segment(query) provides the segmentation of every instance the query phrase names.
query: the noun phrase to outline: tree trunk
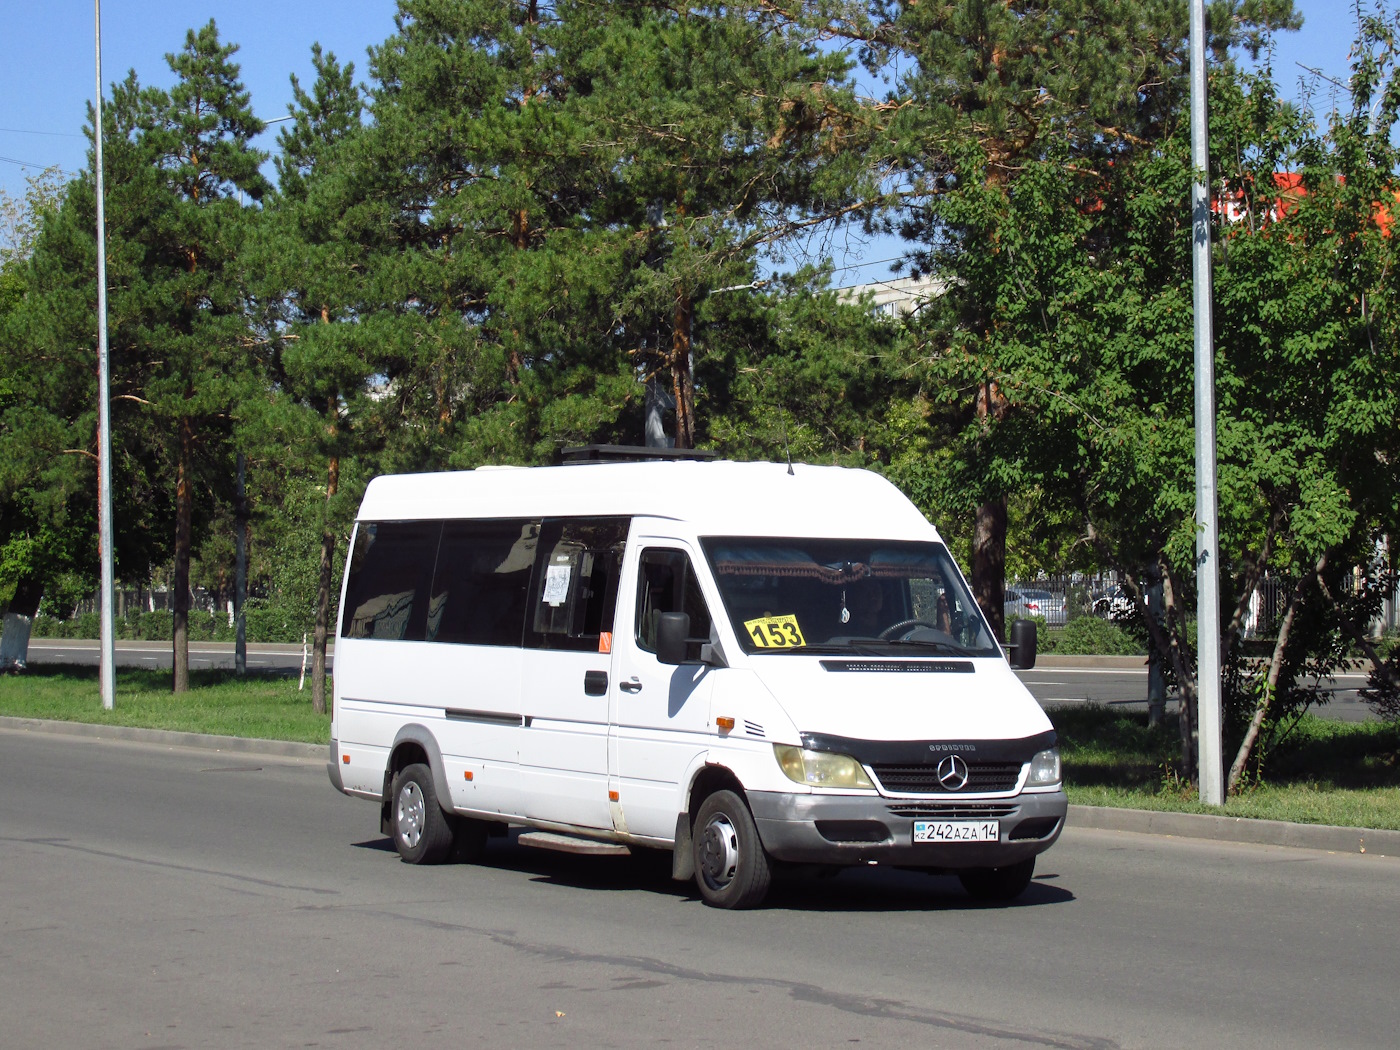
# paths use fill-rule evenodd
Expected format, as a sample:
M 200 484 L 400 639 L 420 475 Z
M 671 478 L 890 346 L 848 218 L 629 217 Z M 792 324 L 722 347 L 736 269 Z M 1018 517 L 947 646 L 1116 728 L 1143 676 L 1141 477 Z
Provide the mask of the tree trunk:
M 692 365 L 691 361 L 693 304 L 688 293 L 681 289 L 677 289 L 673 316 L 671 366 L 676 419 L 675 448 L 692 450 L 695 446 L 695 415 Z
M 193 427 L 190 418 L 182 418 L 179 424 L 179 446 L 176 485 L 176 528 L 172 590 L 172 629 L 173 662 L 172 692 L 185 693 L 189 688 L 188 616 L 190 604 L 190 578 L 191 532 L 193 504 Z
M 332 455 L 329 462 L 326 504 L 322 527 L 320 570 L 317 595 L 317 604 L 313 636 L 312 671 L 312 705 L 315 714 L 326 713 L 326 656 L 335 535 L 330 523 L 330 506 L 338 488 L 339 456 Z
M 1188 662 L 1184 646 L 1185 615 L 1178 598 L 1183 592 L 1169 563 L 1164 560 L 1159 564 L 1163 574 L 1164 605 L 1169 626 L 1167 634 L 1170 656 L 1178 678 L 1179 725 L 1182 753 L 1182 773 L 1187 781 L 1194 784 L 1198 782 L 1198 765 L 1196 755 L 1196 738 L 1197 680 L 1193 667 Z
M 1297 613 L 1303 602 L 1307 577 L 1299 579 L 1295 586 L 1276 641 L 1266 678 L 1263 694 L 1259 697 L 1244 738 L 1230 767 L 1226 787 L 1227 796 L 1236 793 L 1276 692 L 1285 653 Z M 1325 554 L 1318 564 L 1317 573 L 1323 571 L 1326 559 Z
M 1007 510 L 1005 496 L 989 499 L 977 508 L 972 549 L 972 587 L 974 596 L 998 639 L 1005 639 L 1005 569 Z M 1011 404 L 995 380 L 986 380 L 978 388 L 975 405 L 976 415 L 985 431 L 991 423 L 1004 421 L 1010 413 Z
M 43 590 L 42 585 L 36 575 L 26 575 L 19 580 L 0 629 L 0 672 L 24 670 L 27 665 L 27 652 L 33 620 L 37 613 Z
M 977 507 L 972 548 L 972 587 L 974 596 L 998 640 L 1005 637 L 1004 609 L 1005 605 L 1005 553 L 1007 518 L 1007 507 L 1004 498 L 987 502 Z

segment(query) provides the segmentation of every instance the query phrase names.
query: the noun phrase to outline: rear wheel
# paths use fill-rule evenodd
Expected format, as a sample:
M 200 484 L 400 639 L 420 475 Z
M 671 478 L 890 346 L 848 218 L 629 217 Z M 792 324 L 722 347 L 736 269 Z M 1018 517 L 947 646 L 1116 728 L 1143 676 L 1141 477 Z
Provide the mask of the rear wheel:
M 1034 874 L 1035 858 L 1031 857 L 1024 861 L 1003 867 L 967 869 L 958 872 L 959 879 L 967 892 L 975 899 L 987 901 L 1008 901 L 1017 897 L 1027 888 Z
M 704 901 L 711 906 L 729 909 L 743 909 L 757 906 L 767 894 L 771 879 L 771 867 L 748 808 L 740 796 L 730 790 L 719 790 L 707 797 L 698 812 L 692 837 L 697 886 Z
M 412 864 L 435 864 L 445 860 L 452 850 L 453 834 L 446 815 L 439 805 L 429 768 L 422 764 L 412 764 L 397 773 L 392 782 L 391 820 L 395 845 L 402 859 Z

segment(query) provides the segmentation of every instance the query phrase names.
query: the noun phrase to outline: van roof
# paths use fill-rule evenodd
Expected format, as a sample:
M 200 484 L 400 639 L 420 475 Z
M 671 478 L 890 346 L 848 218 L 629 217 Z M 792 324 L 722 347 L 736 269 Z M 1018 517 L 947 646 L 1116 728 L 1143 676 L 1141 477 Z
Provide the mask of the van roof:
M 935 540 L 938 534 L 906 497 L 886 479 L 870 471 L 832 466 L 793 465 L 762 462 L 679 462 L 587 463 L 547 467 L 523 467 L 381 476 L 369 482 L 358 519 L 372 521 L 448 518 L 494 518 L 572 516 L 646 516 L 686 521 L 699 535 L 788 535 Z

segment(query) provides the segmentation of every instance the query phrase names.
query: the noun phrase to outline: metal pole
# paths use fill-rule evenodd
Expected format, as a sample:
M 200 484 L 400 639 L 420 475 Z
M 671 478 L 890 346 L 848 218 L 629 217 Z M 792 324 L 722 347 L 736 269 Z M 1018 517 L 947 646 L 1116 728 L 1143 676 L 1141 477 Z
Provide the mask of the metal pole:
M 94 109 L 94 120 L 98 317 L 98 382 L 99 414 L 98 425 L 99 463 L 98 467 L 99 533 L 101 576 L 99 599 L 101 644 L 100 667 L 101 696 L 104 709 L 113 709 L 115 696 L 115 661 L 113 604 L 114 570 L 111 493 L 112 489 L 110 401 L 107 314 L 103 161 L 103 136 L 100 13 L 100 0 L 94 0 L 96 90 Z
M 241 451 L 237 456 L 236 527 L 235 621 L 236 625 L 235 654 L 235 671 L 239 676 L 246 674 L 246 626 L 245 607 L 247 591 L 247 569 L 246 552 L 247 530 L 247 507 L 245 485 L 246 457 Z
M 1198 750 L 1200 800 L 1207 805 L 1222 805 L 1224 800 L 1221 700 L 1221 666 L 1219 620 L 1219 576 L 1211 261 L 1210 255 L 1209 156 L 1206 109 L 1204 0 L 1190 0 L 1191 105 L 1193 248 L 1193 286 L 1195 369 L 1195 429 L 1198 615 Z

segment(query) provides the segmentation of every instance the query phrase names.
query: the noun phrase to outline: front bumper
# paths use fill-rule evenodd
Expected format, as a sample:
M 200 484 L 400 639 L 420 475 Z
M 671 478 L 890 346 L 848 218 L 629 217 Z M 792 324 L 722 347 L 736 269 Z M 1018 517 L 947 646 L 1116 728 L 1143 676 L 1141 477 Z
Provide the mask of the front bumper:
M 778 860 L 799 863 L 846 865 L 870 863 L 944 871 L 978 867 L 1001 867 L 1030 858 L 1049 848 L 1059 838 L 1067 811 L 1067 795 L 1062 790 L 1046 793 L 1024 793 L 1007 799 L 923 800 L 894 799 L 877 795 L 832 795 L 750 791 L 747 798 L 765 851 Z M 1000 839 L 996 842 L 913 843 L 913 822 L 925 820 L 999 820 Z

